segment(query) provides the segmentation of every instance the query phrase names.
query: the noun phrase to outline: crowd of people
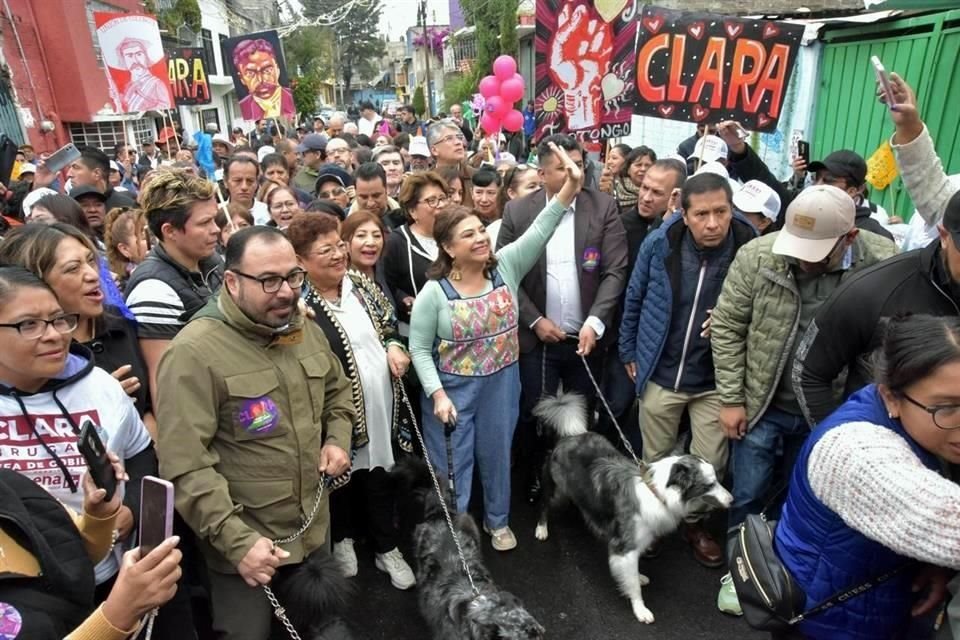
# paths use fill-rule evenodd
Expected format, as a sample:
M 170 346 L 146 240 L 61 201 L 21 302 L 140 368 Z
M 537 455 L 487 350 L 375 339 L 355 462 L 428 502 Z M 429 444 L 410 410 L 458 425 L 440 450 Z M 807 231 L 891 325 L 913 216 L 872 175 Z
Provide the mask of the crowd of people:
M 928 638 L 948 581 L 960 566 L 959 490 L 947 470 L 960 462 L 960 395 L 950 385 L 960 366 L 960 189 L 943 171 L 911 88 L 894 74 L 891 146 L 916 211 L 907 224 L 869 201 L 866 161 L 854 150 L 833 150 L 781 182 L 744 140 L 737 122 L 703 126 L 669 156 L 646 146 L 610 145 L 599 164 L 570 136 L 491 138 L 469 126 L 459 106 L 427 123 L 404 105 L 394 121 L 362 103 L 355 120 L 342 113 L 290 131 L 262 120 L 250 134 L 208 132 L 214 164 L 207 167 L 172 129 L 136 148 L 85 149 L 63 174 L 53 174 L 25 147 L 17 181 L 9 186 L 0 252 L 0 468 L 0 568 L 23 581 L 0 580 L 0 601 L 13 609 L 23 638 L 125 638 L 137 633 L 150 611 L 154 638 L 269 638 L 274 610 L 261 587 L 286 578 L 313 553 L 330 551 L 347 578 L 369 569 L 358 560 L 357 542 L 369 539 L 375 567 L 399 590 L 415 588 L 417 574 L 404 557 L 397 489 L 390 471 L 403 456 L 427 456 L 441 477 L 451 477 L 457 511 L 467 512 L 478 477 L 483 528 L 498 553 L 519 546 L 510 523 L 514 479 L 526 501 L 537 502 L 548 447 L 532 410 L 538 399 L 563 389 L 585 395 L 593 429 L 652 463 L 683 447 L 712 464 L 735 496 L 725 524 L 732 531 L 750 514 L 781 514 L 775 549 L 811 606 L 901 565 L 897 576 L 802 622 L 783 638 Z M 173 482 L 176 508 L 173 537 L 145 555 L 137 548 L 141 483 L 146 475 Z M 123 488 L 110 498 L 93 484 L 76 444 L 81 425 L 93 421 Z M 691 521 L 682 530 L 697 563 L 715 568 L 726 564 L 723 541 L 705 521 Z M 728 615 L 742 613 L 729 573 L 720 580 L 717 607 Z

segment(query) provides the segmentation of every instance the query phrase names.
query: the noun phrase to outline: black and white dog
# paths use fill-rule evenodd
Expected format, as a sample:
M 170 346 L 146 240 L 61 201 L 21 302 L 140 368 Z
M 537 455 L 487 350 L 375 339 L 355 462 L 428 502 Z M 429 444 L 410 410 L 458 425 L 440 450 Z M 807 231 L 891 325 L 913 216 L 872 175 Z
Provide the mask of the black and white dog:
M 413 500 L 416 523 L 413 532 L 415 567 L 420 612 L 427 622 L 434 640 L 537 640 L 544 637 L 545 630 L 525 608 L 517 597 L 497 586 L 482 561 L 480 533 L 473 518 L 467 514 L 457 514 L 454 507 L 450 511 L 463 553 L 479 594 L 474 592 L 467 577 L 426 464 L 422 460 L 411 457 L 398 463 L 390 474 L 397 480 L 397 494 L 403 500 Z M 440 479 L 444 492 L 446 484 Z
M 671 456 L 641 468 L 614 448 L 605 437 L 587 430 L 586 404 L 582 396 L 572 393 L 541 399 L 533 410 L 547 432 L 552 432 L 558 440 L 543 469 L 540 515 L 535 534 L 538 540 L 546 540 L 548 536 L 547 518 L 550 507 L 568 499 L 579 509 L 589 529 L 608 546 L 610 572 L 621 591 L 630 601 L 636 619 L 647 624 L 654 622 L 654 615 L 644 604 L 640 588 L 650 581 L 638 572 L 638 559 L 652 542 L 677 528 L 681 521 L 713 509 L 729 507 L 733 496 L 719 484 L 713 466 L 699 457 L 690 455 Z

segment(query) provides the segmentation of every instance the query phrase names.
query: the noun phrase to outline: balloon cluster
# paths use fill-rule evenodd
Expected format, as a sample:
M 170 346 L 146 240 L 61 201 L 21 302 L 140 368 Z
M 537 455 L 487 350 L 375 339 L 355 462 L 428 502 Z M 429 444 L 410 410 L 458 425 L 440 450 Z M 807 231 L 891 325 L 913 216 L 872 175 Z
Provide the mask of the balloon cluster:
M 479 92 L 486 100 L 480 122 L 485 132 L 491 134 L 503 129 L 512 132 L 520 131 L 523 127 L 523 114 L 518 110 L 513 108 L 515 103 L 523 98 L 525 91 L 525 80 L 518 72 L 515 59 L 507 55 L 500 55 L 493 63 L 493 75 L 486 76 L 479 82 Z

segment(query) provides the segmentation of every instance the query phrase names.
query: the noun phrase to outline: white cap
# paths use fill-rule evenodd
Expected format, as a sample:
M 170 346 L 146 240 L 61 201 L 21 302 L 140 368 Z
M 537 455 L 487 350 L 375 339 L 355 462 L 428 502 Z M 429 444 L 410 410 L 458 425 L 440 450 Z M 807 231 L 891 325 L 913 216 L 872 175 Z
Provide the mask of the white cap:
M 772 221 L 777 220 L 781 206 L 781 199 L 775 190 L 758 180 L 750 180 L 738 191 L 733 194 L 733 205 L 742 212 L 761 214 Z
M 22 202 L 22 208 L 25 219 L 29 219 L 31 209 L 38 200 L 47 195 L 57 195 L 56 191 L 50 188 L 42 187 L 29 192 L 24 198 Z
M 410 138 L 409 149 L 409 153 L 412 157 L 414 155 L 427 157 L 431 157 L 431 155 L 426 137 L 422 136 L 413 136 Z
M 110 170 L 113 171 L 122 172 L 120 165 L 114 160 L 110 160 L 109 164 L 110 166 Z
M 716 161 L 704 162 L 695 173 L 695 175 L 706 173 L 711 173 L 729 179 L 729 171 L 724 165 Z
M 222 143 L 226 145 L 231 151 L 234 146 L 227 135 L 223 133 L 218 133 L 212 136 L 212 143 Z
M 774 254 L 789 256 L 806 262 L 817 263 L 828 257 L 840 238 L 854 228 L 856 207 L 852 199 L 845 191 L 831 185 L 816 185 L 807 188 L 800 192 L 787 208 L 784 228 L 779 232 L 772 248 Z
M 720 137 L 713 135 L 705 135 L 699 139 L 695 146 L 694 152 L 691 157 L 699 159 L 702 162 L 711 162 L 722 159 L 726 159 L 728 154 L 728 148 L 726 144 Z
M 257 153 L 258 161 L 262 162 L 265 156 L 269 154 L 275 153 L 275 148 L 269 145 L 265 145 L 258 148 Z
M 32 163 L 25 163 L 20 164 L 20 174 L 29 173 L 36 173 L 36 165 Z

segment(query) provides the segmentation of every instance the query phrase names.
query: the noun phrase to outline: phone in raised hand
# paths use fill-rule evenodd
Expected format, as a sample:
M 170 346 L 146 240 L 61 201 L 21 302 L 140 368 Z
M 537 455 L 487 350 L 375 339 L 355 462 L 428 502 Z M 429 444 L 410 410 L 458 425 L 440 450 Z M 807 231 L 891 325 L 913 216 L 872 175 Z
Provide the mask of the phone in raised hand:
M 892 107 L 895 103 L 892 86 L 889 76 L 877 55 L 871 56 L 871 62 L 873 66 L 877 80 L 880 85 L 885 96 L 885 101 L 888 108 Z
M 141 559 L 157 546 L 172 535 L 174 488 L 170 482 L 151 476 L 145 476 L 141 482 L 140 518 L 139 523 L 139 544 L 141 551 Z
M 52 173 L 57 173 L 81 157 L 81 153 L 73 143 L 68 143 L 49 156 L 44 162 L 44 167 Z
M 90 475 L 97 487 L 106 490 L 105 502 L 111 500 L 117 488 L 116 473 L 108 455 L 107 449 L 97 433 L 96 426 L 92 420 L 86 418 L 82 424 L 78 442 L 78 449 L 86 461 Z

